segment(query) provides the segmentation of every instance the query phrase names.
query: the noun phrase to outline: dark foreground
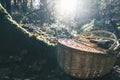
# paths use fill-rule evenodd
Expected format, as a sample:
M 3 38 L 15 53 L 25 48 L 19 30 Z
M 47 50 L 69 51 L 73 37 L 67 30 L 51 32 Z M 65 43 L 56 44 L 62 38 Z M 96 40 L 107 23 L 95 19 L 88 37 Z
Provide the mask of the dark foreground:
M 70 76 L 64 73 L 64 71 L 59 68 L 57 64 L 56 57 L 56 47 L 51 45 L 46 44 L 49 42 L 42 40 L 41 40 L 32 35 L 22 28 L 15 22 L 14 22 L 10 16 L 4 9 L 0 4 L 0 80 L 83 80 L 85 79 L 80 79 L 73 77 Z M 115 67 L 113 69 L 110 73 L 100 78 L 90 79 L 86 79 L 89 80 L 120 80 L 120 67 L 119 62 L 120 60 L 118 60 Z
M 41 59 L 33 54 L 34 55 L 28 55 L 9 57 L 10 58 L 8 62 L 4 63 L 0 63 L 0 80 L 84 80 L 84 79 L 80 79 L 73 77 L 70 76 L 64 73 L 63 70 L 62 70 L 57 66 L 56 61 L 50 60 L 49 60 L 50 58 L 45 57 L 42 59 Z M 100 78 L 90 79 L 85 79 L 87 80 L 120 80 L 120 67 L 118 66 L 116 66 L 115 69 L 114 69 L 108 74 Z

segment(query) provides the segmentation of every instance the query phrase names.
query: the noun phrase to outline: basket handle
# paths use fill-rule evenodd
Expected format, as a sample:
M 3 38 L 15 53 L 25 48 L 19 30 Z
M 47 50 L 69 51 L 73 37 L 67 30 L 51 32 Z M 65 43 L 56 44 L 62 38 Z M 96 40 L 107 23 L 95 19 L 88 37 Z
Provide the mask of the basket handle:
M 120 46 L 120 44 L 118 40 L 117 39 L 116 35 L 113 33 L 108 31 L 102 30 L 97 30 L 95 31 L 85 32 L 73 38 L 74 39 L 79 41 L 88 42 L 89 40 L 87 39 L 101 39 L 113 41 L 113 43 L 109 48 L 109 50 L 117 50 Z M 103 33 L 111 35 L 113 38 L 106 37 L 100 36 L 87 36 L 87 34 L 93 34 L 94 33 Z

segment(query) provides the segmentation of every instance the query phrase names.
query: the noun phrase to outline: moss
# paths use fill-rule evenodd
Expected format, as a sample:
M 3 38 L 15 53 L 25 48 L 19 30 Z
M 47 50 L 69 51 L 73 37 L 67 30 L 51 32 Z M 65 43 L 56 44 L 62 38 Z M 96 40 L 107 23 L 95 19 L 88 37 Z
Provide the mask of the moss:
M 16 21 L 14 21 L 10 15 L 8 13 L 2 6 L 0 3 L 0 56 L 2 56 L 2 58 L 0 58 L 1 63 L 2 61 L 6 62 L 4 61 L 10 61 L 7 58 L 11 56 L 16 56 L 14 55 L 20 56 L 22 51 L 26 50 L 27 52 L 27 56 L 29 55 L 35 59 L 37 59 L 34 57 L 44 58 L 46 57 L 47 58 L 55 54 L 56 46 L 55 46 L 45 39 L 39 38 L 41 37 L 36 37 L 32 36 L 32 34 L 28 32 L 23 28 L 18 25 Z M 3 58 L 5 59 L 2 59 Z

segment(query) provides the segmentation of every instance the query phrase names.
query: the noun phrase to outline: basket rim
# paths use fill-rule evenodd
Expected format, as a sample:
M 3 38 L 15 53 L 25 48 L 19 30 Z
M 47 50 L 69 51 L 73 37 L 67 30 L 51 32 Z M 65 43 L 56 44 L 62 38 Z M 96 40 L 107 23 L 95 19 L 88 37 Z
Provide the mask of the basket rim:
M 71 47 L 60 42 L 60 40 L 65 40 L 63 39 L 59 39 L 58 42 L 57 46 L 58 44 L 59 46 L 59 44 L 68 48 L 70 48 L 70 49 L 79 51 L 83 52 L 87 53 L 85 52 L 92 54 L 105 55 L 111 55 L 106 52 L 109 52 L 109 50 L 105 50 L 104 48 L 104 53 L 102 50 L 99 54 L 99 52 L 92 52 L 91 50 L 91 52 L 78 49 L 78 48 Z
M 107 49 L 112 50 L 117 50 L 118 49 L 120 45 L 119 41 L 114 33 L 110 32 L 111 31 L 101 30 L 92 30 L 94 31 L 82 32 L 84 33 L 77 35 L 79 36 L 72 37 L 75 39 L 76 39 L 79 37 L 86 39 L 93 39 L 91 38 L 96 39 L 98 38 L 99 40 L 100 38 L 108 40 L 113 41 L 113 44 Z M 103 33 L 107 34 L 112 35 L 113 39 L 108 37 L 98 36 L 87 36 L 89 34 L 93 34 L 94 33 Z M 84 36 L 85 34 L 86 36 Z M 78 40 L 79 40 L 80 39 L 78 39 Z

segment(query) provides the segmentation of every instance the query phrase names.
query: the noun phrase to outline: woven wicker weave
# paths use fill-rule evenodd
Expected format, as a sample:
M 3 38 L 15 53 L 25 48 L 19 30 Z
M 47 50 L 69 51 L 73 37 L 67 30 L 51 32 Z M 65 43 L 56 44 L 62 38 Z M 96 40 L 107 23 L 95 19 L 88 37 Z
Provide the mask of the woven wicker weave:
M 75 42 L 69 39 L 62 39 L 58 41 L 57 54 L 57 58 L 59 66 L 67 73 L 72 76 L 74 76 L 80 78 L 90 78 L 99 77 L 104 75 L 110 72 L 112 68 L 113 67 L 116 60 L 116 56 L 112 54 L 107 54 L 104 50 L 102 51 L 103 50 L 98 50 L 93 47 L 92 48 L 88 46 L 82 45 L 84 44 L 79 44 L 74 46 Z

